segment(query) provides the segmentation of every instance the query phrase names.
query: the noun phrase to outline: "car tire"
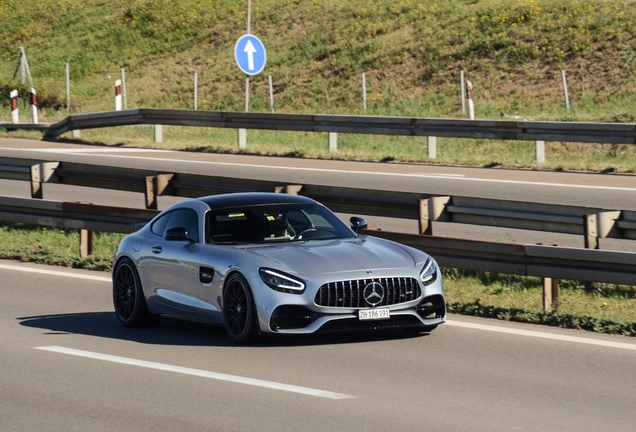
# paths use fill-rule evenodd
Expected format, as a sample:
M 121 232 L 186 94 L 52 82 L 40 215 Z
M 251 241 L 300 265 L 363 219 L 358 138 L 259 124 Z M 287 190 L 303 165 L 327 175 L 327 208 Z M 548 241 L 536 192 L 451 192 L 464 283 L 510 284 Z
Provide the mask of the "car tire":
M 238 273 L 234 273 L 227 280 L 223 294 L 223 314 L 226 331 L 229 337 L 235 342 L 240 344 L 244 344 L 254 340 L 256 336 L 256 314 L 253 297 L 248 283 L 244 277 Z
M 161 320 L 161 316 L 155 316 L 151 315 L 147 307 L 138 272 L 133 262 L 128 258 L 124 258 L 118 262 L 113 275 L 113 300 L 116 316 L 121 324 L 128 328 L 153 326 L 158 325 Z

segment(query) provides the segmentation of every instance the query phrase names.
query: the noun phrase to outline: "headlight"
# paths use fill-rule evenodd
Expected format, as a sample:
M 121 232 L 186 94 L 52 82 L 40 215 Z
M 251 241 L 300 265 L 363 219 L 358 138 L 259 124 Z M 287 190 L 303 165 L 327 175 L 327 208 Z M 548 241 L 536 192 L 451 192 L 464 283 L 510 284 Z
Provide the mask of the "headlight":
M 259 269 L 259 274 L 264 283 L 273 289 L 281 292 L 301 294 L 305 288 L 305 283 L 301 280 L 281 272 L 275 270 L 264 268 Z
M 437 276 L 437 265 L 433 258 L 429 257 L 426 262 L 420 275 L 422 281 L 425 286 L 432 283 L 436 280 Z

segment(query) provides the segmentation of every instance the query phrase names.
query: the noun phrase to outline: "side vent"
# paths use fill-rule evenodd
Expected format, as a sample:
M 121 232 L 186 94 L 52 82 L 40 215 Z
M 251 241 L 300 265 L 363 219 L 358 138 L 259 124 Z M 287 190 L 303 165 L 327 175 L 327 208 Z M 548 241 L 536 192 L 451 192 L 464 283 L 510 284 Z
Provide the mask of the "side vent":
M 199 276 L 201 284 L 208 284 L 212 283 L 214 276 L 214 270 L 213 268 L 205 267 L 201 266 L 203 267 L 200 267 L 200 276 Z

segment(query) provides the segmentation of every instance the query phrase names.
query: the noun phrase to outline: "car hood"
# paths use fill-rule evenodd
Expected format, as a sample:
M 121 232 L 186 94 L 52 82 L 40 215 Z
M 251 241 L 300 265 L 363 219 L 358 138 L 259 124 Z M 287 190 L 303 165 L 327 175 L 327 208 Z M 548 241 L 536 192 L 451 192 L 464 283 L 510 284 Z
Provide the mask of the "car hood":
M 270 261 L 273 266 L 300 274 L 322 274 L 373 269 L 378 270 L 382 269 L 413 268 L 416 264 L 414 257 L 404 248 L 392 242 L 375 238 L 365 238 L 363 239 L 341 240 L 315 240 L 304 242 L 281 243 L 244 247 L 240 247 L 243 251 L 260 256 L 261 262 Z

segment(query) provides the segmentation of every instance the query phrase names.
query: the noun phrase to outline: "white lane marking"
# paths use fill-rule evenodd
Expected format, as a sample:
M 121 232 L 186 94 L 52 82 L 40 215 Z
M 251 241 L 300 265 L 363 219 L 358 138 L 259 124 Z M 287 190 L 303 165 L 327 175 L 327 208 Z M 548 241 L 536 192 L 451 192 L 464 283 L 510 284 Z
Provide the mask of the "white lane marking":
M 446 324 L 452 326 L 480 330 L 523 336 L 547 339 L 568 342 L 600 346 L 630 350 L 636 350 L 636 344 L 632 344 L 594 339 L 581 337 L 561 335 L 536 331 L 524 330 L 489 325 L 461 322 L 452 320 L 450 321 L 446 320 Z
M 48 346 L 44 347 L 35 347 L 35 349 L 93 359 L 134 366 L 206 378 L 236 383 L 295 393 L 336 400 L 356 398 L 353 396 L 310 388 L 244 377 L 188 368 L 153 362 L 80 350 L 56 346 Z
M 22 150 L 36 152 L 46 152 L 58 154 L 77 154 L 106 153 L 136 153 L 153 152 L 176 153 L 177 151 L 157 149 L 137 148 L 126 148 L 112 147 L 110 148 L 67 148 L 27 149 L 19 149 Z M 0 148 L 3 150 L 12 150 L 9 148 Z
M 436 173 L 438 174 L 429 174 L 432 176 L 451 177 L 466 177 L 465 175 L 461 174 L 442 173 Z
M 603 186 L 572 184 L 496 179 L 489 179 L 470 177 L 460 177 L 447 175 L 441 177 L 439 174 L 417 174 L 395 173 L 372 171 L 356 171 L 348 170 L 316 168 L 263 165 L 259 164 L 241 164 L 237 163 L 189 160 L 151 157 L 120 155 L 111 155 L 105 154 L 100 157 L 116 158 L 137 159 L 151 161 L 166 162 L 200 164 L 210 165 L 254 168 L 281 171 L 285 170 L 290 171 L 349 174 L 395 177 L 440 179 L 442 177 L 446 180 L 492 183 L 533 186 L 540 186 L 566 188 L 636 192 L 636 188 Z M 19 151 L 28 151 L 47 152 L 47 149 L 26 149 L 0 148 L 0 150 Z M 176 153 L 174 151 L 158 150 L 158 152 L 165 151 L 165 152 Z M 75 154 L 81 154 L 80 151 Z
M 332 169 L 298 167 L 278 166 L 254 164 L 242 164 L 223 162 L 201 161 L 174 159 L 169 159 L 150 157 L 110 155 L 103 155 L 103 157 L 122 158 L 136 159 L 178 163 L 183 162 L 198 164 L 205 164 L 262 169 L 298 171 L 350 174 L 382 176 L 416 178 L 432 178 L 439 179 L 440 177 L 435 174 L 417 174 L 395 173 L 371 171 L 359 171 Z M 571 188 L 623 191 L 636 192 L 636 188 L 615 187 L 553 183 L 510 180 L 488 179 L 469 177 L 452 177 L 448 176 L 443 179 L 448 180 L 509 184 Z
M 61 271 L 48 270 L 40 269 L 29 267 L 12 265 L 0 264 L 0 269 L 26 272 L 31 273 L 43 274 L 47 275 L 68 277 L 80 279 L 84 279 L 103 282 L 112 282 L 111 277 L 107 277 L 87 275 Z

